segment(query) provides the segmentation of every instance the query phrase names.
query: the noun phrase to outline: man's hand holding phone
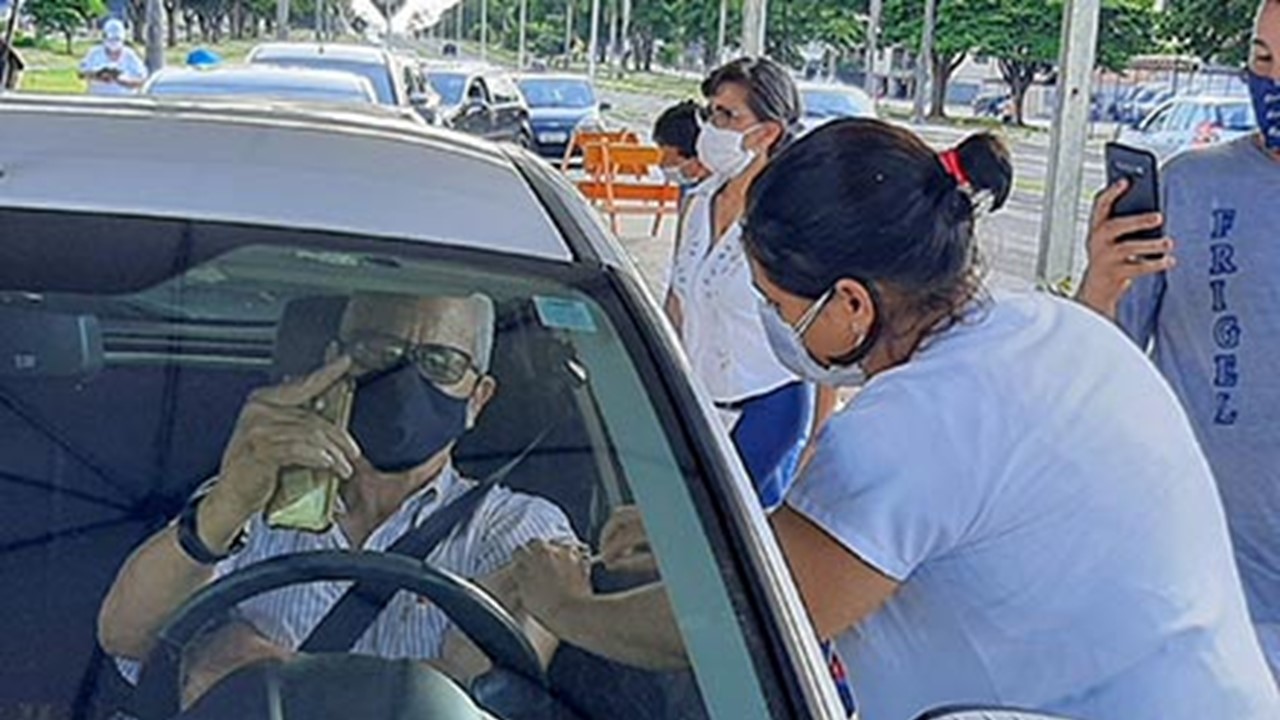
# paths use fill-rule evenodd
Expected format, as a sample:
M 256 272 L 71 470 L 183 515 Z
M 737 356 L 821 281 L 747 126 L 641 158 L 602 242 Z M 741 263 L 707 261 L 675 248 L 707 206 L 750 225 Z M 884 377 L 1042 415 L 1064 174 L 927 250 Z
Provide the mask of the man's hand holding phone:
M 1174 242 L 1169 238 L 1159 236 L 1164 224 L 1163 215 L 1158 211 L 1133 213 L 1123 212 L 1119 205 L 1133 205 L 1127 194 L 1134 190 L 1132 179 L 1116 173 L 1109 158 L 1108 173 L 1113 182 L 1095 199 L 1087 245 L 1088 265 L 1076 299 L 1113 320 L 1117 317 L 1119 301 L 1135 279 L 1171 269 L 1177 264 L 1173 254 Z M 1150 199 L 1149 206 L 1152 211 L 1158 208 L 1152 167 L 1151 187 L 1142 189 L 1142 194 Z

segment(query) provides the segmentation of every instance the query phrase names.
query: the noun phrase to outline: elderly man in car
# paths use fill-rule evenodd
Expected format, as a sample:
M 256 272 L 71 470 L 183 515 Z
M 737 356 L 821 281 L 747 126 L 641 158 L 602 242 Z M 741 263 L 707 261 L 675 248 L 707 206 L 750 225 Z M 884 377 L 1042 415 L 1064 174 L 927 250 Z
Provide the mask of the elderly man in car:
M 458 474 L 450 460 L 455 443 L 473 424 L 497 388 L 488 371 L 494 331 L 494 310 L 487 297 L 431 298 L 358 294 L 348 303 L 324 367 L 296 381 L 256 391 L 245 404 L 223 456 L 218 475 L 175 522 L 150 538 L 128 558 L 104 602 L 99 621 L 100 641 L 106 652 L 125 659 L 145 659 L 164 620 L 196 591 L 229 572 L 272 557 L 308 551 L 356 548 L 381 552 L 476 484 Z M 505 570 L 515 551 L 536 540 L 580 546 L 565 514 L 549 501 L 495 486 L 483 498 L 475 512 L 434 548 L 427 559 L 430 564 L 476 580 L 494 592 L 518 619 L 545 662 L 554 650 L 554 640 L 519 608 Z M 322 582 L 290 587 L 243 603 L 235 619 L 188 652 L 185 698 L 188 703 L 233 670 L 258 660 L 291 657 L 344 593 L 344 583 Z M 464 681 L 487 669 L 487 661 L 454 629 L 443 612 L 404 592 L 398 593 L 351 650 L 391 658 L 419 658 Z M 340 478 L 336 518 L 329 530 L 318 533 L 269 527 L 263 516 L 283 468 L 333 470 Z M 327 421 L 316 411 L 316 401 L 340 380 L 355 381 L 349 428 Z

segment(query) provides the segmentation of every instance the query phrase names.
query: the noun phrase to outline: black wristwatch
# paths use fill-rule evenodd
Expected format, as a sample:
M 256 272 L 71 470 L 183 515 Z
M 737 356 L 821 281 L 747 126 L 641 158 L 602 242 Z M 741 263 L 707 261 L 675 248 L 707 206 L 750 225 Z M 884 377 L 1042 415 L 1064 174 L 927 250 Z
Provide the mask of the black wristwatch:
M 209 548 L 200 537 L 197 526 L 198 508 L 207 493 L 199 492 L 188 501 L 178 518 L 177 535 L 179 546 L 190 559 L 201 565 L 213 565 L 234 555 L 243 549 L 247 540 L 247 527 L 240 530 L 225 553 L 218 553 Z

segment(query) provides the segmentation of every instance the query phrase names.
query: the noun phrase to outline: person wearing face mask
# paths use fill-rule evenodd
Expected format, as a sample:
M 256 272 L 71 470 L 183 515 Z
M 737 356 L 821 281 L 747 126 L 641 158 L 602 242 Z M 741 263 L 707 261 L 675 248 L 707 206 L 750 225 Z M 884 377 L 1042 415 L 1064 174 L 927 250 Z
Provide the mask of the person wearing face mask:
M 680 190 L 680 205 L 677 220 L 673 257 L 679 256 L 688 206 L 687 200 L 690 190 L 711 176 L 710 171 L 698 160 L 696 144 L 699 133 L 699 104 L 690 100 L 669 107 L 656 119 L 652 132 L 652 139 L 661 152 L 660 168 L 667 182 L 678 186 Z M 669 288 L 664 299 L 664 307 L 673 325 L 678 328 L 682 323 L 677 300 Z
M 90 50 L 80 64 L 79 77 L 88 82 L 88 93 L 92 95 L 125 95 L 134 94 L 146 80 L 147 74 L 146 66 L 136 52 L 125 44 L 126 30 L 124 24 L 119 19 L 113 18 L 106 21 L 103 27 L 103 42 Z
M 766 166 L 771 156 L 791 142 L 801 113 L 800 94 L 786 69 L 764 58 L 741 58 L 712 71 L 701 87 L 707 103 L 696 143 L 698 161 L 713 174 L 690 192 L 670 276 L 668 306 L 696 378 L 708 394 L 730 434 L 765 508 L 776 507 L 787 490 L 810 432 L 825 412 L 815 409 L 815 390 L 781 365 L 769 351 L 757 312 L 739 229 L 747 188 Z
M 108 653 L 131 662 L 147 658 L 160 624 L 196 591 L 223 575 L 273 557 L 315 550 L 358 549 L 381 551 L 476 485 L 453 469 L 453 445 L 473 424 L 497 388 L 487 371 L 493 342 L 494 309 L 486 296 L 428 298 L 366 293 L 349 300 L 326 366 L 300 380 L 256 391 L 243 408 L 216 477 L 175 523 L 155 534 L 128 558 L 104 601 L 99 620 L 99 642 Z M 433 549 L 426 562 L 484 584 L 516 615 L 545 662 L 554 650 L 555 640 L 519 609 L 506 567 L 517 549 L 537 539 L 582 548 L 563 512 L 551 502 L 499 486 L 487 491 L 474 513 Z M 232 670 L 268 657 L 288 660 L 343 595 L 344 583 L 321 582 L 294 586 L 242 603 L 235 619 L 202 644 L 187 673 L 185 695 L 189 703 Z M 429 661 L 462 681 L 483 673 L 488 664 L 453 627 L 442 611 L 400 592 L 352 648 L 352 652 Z M 262 512 L 274 490 L 280 469 L 297 466 L 333 470 L 342 477 L 337 518 L 330 530 L 318 533 L 268 527 Z M 349 428 L 334 426 L 311 409 L 313 401 L 344 376 L 356 382 Z M 124 662 L 126 673 L 136 671 L 136 663 Z
M 1005 203 L 1013 181 L 1007 152 L 995 137 L 979 134 L 940 156 L 909 130 L 861 118 L 825 125 L 777 157 L 750 188 L 742 234 L 770 343 L 784 365 L 811 381 L 863 388 L 823 427 L 810 462 L 771 521 L 816 630 L 841 650 L 864 720 L 899 720 L 941 705 L 1009 706 L 1091 720 L 1189 720 L 1211 717 L 1257 720 L 1280 717 L 1280 699 L 1251 628 L 1220 502 L 1188 419 L 1154 366 L 1113 326 L 1076 303 L 1047 294 L 991 294 L 983 288 L 976 263 L 974 194 L 989 193 L 993 210 Z M 959 164 L 965 181 L 947 170 Z
M 1276 678 L 1280 679 L 1280 448 L 1280 380 L 1277 376 L 1274 343 L 1280 336 L 1280 308 L 1276 304 L 1275 278 L 1280 275 L 1280 204 L 1280 32 L 1280 0 L 1267 0 L 1258 7 L 1246 77 L 1260 131 L 1225 144 L 1184 152 L 1168 161 L 1160 174 L 1164 214 L 1111 220 L 1112 206 L 1125 188 L 1121 185 L 1104 190 L 1097 200 L 1088 245 L 1089 263 L 1077 299 L 1118 323 L 1142 350 L 1149 352 L 1186 409 L 1215 476 L 1226 510 L 1236 556 L 1255 626 Z M 1159 227 L 1163 220 L 1166 239 L 1140 242 L 1120 240 L 1135 230 Z
M 709 177 L 711 172 L 698 160 L 696 145 L 699 132 L 699 116 L 700 106 L 692 100 L 687 100 L 666 109 L 657 119 L 652 130 L 652 139 L 661 152 L 660 168 L 667 182 L 680 187 L 683 193 Z

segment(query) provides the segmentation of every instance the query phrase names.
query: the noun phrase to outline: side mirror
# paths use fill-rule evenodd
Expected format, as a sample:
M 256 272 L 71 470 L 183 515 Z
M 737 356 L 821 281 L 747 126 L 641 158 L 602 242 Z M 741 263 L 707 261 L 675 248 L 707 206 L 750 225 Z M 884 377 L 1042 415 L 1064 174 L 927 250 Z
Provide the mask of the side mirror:
M 606 101 L 603 101 L 598 104 L 599 111 L 604 112 L 610 111 L 614 108 L 611 103 Z

